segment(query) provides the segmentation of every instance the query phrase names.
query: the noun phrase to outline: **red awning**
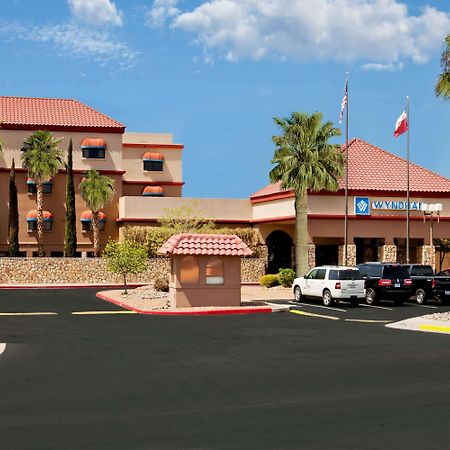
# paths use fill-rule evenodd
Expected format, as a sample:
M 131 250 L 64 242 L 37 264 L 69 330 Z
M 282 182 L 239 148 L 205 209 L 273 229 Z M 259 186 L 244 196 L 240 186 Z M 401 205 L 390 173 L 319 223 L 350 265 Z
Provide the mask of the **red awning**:
M 84 211 L 81 215 L 80 220 L 84 222 L 87 221 L 92 221 L 92 211 L 90 210 L 86 210 L 88 211 Z M 98 214 L 98 220 L 101 221 L 106 221 L 106 214 L 100 211 Z
M 33 221 L 37 220 L 37 210 L 32 210 L 28 212 L 27 217 L 27 221 Z M 43 211 L 43 219 L 48 221 L 53 220 L 53 215 L 48 211 Z
M 146 152 L 143 156 L 143 160 L 158 161 L 162 161 L 164 160 L 164 156 L 162 153 L 154 152 Z
M 102 148 L 106 148 L 106 142 L 104 139 L 100 138 L 85 138 L 81 143 L 81 147 L 83 148 L 87 147 Z

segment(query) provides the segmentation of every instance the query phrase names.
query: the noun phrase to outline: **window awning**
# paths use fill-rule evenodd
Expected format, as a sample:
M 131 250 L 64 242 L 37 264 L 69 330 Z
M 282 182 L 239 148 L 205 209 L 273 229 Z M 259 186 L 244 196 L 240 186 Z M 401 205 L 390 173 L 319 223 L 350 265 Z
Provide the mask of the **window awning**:
M 28 212 L 26 220 L 28 221 L 26 222 L 37 221 L 37 210 L 32 210 Z M 52 221 L 53 219 L 53 214 L 48 211 L 43 211 L 43 220 L 46 221 Z
M 145 196 L 164 196 L 164 192 L 162 187 L 160 186 L 146 186 L 143 190 L 142 195 Z
M 81 222 L 88 222 L 92 221 L 92 211 L 88 210 L 82 213 L 80 219 Z M 100 211 L 98 214 L 98 218 L 99 222 L 103 222 L 106 221 L 106 214 Z
M 146 161 L 164 161 L 164 156 L 162 153 L 154 152 L 146 152 L 143 156 L 143 160 Z
M 27 185 L 35 185 L 36 183 L 33 178 L 28 177 L 27 180 Z M 53 184 L 53 178 L 50 178 L 49 180 L 43 183 L 44 184 Z
M 82 142 L 81 143 L 81 148 L 106 148 L 106 142 L 104 139 L 100 138 L 84 138 Z

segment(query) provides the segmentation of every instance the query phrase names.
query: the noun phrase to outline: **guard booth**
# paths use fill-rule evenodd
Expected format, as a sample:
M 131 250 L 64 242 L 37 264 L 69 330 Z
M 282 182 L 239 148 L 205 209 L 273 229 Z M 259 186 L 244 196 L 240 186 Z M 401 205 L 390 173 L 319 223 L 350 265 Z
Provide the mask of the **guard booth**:
M 171 270 L 169 286 L 169 301 L 178 308 L 187 307 L 216 306 L 240 306 L 241 298 L 241 257 L 251 255 L 253 251 L 236 235 L 182 233 L 173 236 L 159 249 L 159 253 L 171 255 Z

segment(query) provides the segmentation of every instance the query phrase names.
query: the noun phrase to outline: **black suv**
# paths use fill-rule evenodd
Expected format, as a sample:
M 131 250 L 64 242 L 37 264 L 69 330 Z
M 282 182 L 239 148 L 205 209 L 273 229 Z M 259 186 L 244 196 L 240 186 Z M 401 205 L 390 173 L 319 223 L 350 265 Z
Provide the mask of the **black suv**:
M 412 281 L 406 268 L 399 264 L 389 263 L 364 263 L 356 265 L 365 280 L 366 298 L 367 305 L 374 305 L 381 299 L 389 299 L 394 301 L 396 305 L 400 305 L 412 295 Z
M 450 276 L 444 274 L 435 276 L 434 271 L 431 265 L 411 264 L 405 264 L 404 266 L 408 271 L 413 283 L 413 293 L 415 294 L 417 303 L 422 304 L 431 299 L 435 299 L 440 303 L 447 303 L 450 298 Z

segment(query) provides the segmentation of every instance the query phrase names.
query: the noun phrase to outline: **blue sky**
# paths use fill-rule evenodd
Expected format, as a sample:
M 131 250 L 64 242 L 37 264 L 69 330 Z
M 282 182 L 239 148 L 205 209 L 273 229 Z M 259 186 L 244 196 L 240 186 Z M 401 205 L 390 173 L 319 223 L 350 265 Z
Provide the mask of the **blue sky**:
M 439 0 L 146 0 L 0 0 L 0 48 L 2 63 L 0 74 L 0 95 L 75 98 L 124 123 L 128 131 L 173 132 L 175 142 L 185 144 L 183 159 L 184 197 L 229 197 L 244 198 L 267 184 L 274 148 L 271 137 L 278 132 L 273 123 L 273 116 L 289 116 L 292 111 L 321 112 L 337 126 L 346 72 L 349 71 L 350 137 L 360 137 L 404 158 L 406 137 L 393 138 L 393 126 L 404 107 L 406 95 L 410 96 L 411 161 L 450 178 L 450 150 L 448 142 L 450 103 L 434 98 L 434 84 L 440 69 L 439 59 L 445 35 L 450 33 L 450 2 Z

